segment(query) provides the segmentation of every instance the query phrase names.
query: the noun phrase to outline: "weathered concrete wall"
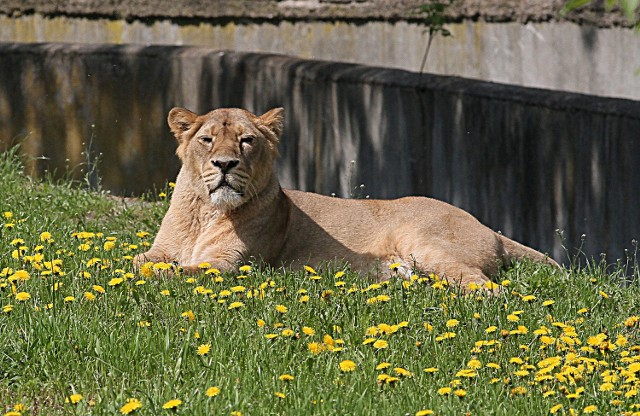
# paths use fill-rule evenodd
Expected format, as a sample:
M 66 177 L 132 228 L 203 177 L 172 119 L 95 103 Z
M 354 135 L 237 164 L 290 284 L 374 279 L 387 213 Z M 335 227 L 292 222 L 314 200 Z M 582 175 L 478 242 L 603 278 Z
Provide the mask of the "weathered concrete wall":
M 423 0 L 369 0 L 365 1 L 327 0 L 237 0 L 221 2 L 199 1 L 177 2 L 171 0 L 111 1 L 85 0 L 63 1 L 37 0 L 5 0 L 0 6 L 0 42 L 69 42 L 155 45 L 197 45 L 227 50 L 286 54 L 309 59 L 321 59 L 388 67 L 415 71 L 419 70 L 427 39 L 425 29 L 416 11 Z M 563 0 L 457 0 L 447 13 L 451 22 L 447 27 L 454 35 L 447 38 L 437 38 L 430 53 L 426 68 L 427 72 L 528 86 L 640 100 L 640 77 L 636 73 L 640 65 L 640 39 L 618 14 L 588 9 L 565 18 L 558 14 Z M 593 24 L 576 24 L 585 21 Z
M 493 228 L 562 259 L 563 250 L 553 230 L 564 230 L 570 248 L 578 244 L 582 233 L 587 234 L 586 252 L 594 256 L 604 251 L 618 258 L 640 232 L 640 102 L 547 91 L 349 64 L 301 60 L 283 56 L 224 52 L 203 48 L 0 44 L 0 142 L 5 146 L 24 136 L 24 149 L 33 156 L 45 155 L 49 160 L 31 161 L 35 171 L 82 162 L 80 154 L 91 138 L 95 152 L 104 153 L 100 171 L 106 187 L 116 192 L 138 192 L 172 179 L 178 168 L 174 142 L 164 121 L 171 106 L 184 106 L 200 113 L 219 107 L 240 106 L 258 114 L 278 105 L 286 108 L 286 126 L 281 145 L 280 175 L 284 186 L 344 196 L 363 183 L 361 195 L 382 198 L 413 194 L 434 196 L 466 209 Z

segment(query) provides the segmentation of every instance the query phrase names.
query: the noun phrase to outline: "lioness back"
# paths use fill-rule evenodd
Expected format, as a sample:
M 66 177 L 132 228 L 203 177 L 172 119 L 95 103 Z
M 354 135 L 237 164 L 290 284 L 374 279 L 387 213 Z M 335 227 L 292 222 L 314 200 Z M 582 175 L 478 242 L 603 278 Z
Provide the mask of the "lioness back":
M 437 263 L 436 258 L 446 253 L 454 257 L 468 257 L 470 244 L 480 253 L 474 253 L 472 257 L 483 256 L 495 258 L 501 249 L 501 244 L 496 234 L 468 213 L 441 201 L 423 197 L 406 197 L 392 200 L 342 199 L 294 190 L 284 190 L 285 195 L 291 200 L 292 206 L 290 244 L 286 245 L 281 258 L 284 263 L 298 259 L 345 259 L 362 267 L 363 263 L 372 262 L 377 259 L 392 263 L 420 258 L 423 266 Z M 498 264 L 494 260 L 481 268 L 496 271 Z M 316 252 L 323 253 L 319 257 Z

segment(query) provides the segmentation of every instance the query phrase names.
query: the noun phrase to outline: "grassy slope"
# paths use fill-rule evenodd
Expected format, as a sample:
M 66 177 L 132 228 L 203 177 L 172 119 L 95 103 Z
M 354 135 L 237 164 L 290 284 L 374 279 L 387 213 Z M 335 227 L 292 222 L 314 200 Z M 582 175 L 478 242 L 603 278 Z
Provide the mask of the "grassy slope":
M 167 205 L 163 203 L 129 207 L 97 193 L 83 191 L 67 183 L 34 182 L 22 174 L 15 157 L 5 154 L 0 161 L 0 413 L 24 404 L 24 414 L 113 414 L 120 411 L 128 398 L 137 398 L 143 406 L 135 413 L 158 414 L 169 399 L 181 399 L 177 412 L 185 414 L 335 414 L 413 414 L 424 408 L 440 414 L 546 414 L 556 405 L 581 412 L 618 413 L 639 409 L 640 347 L 638 284 L 620 286 L 617 272 L 596 268 L 560 273 L 535 264 L 520 264 L 496 279 L 511 281 L 502 295 L 488 298 L 479 292 L 465 298 L 425 277 L 405 285 L 400 280 L 373 287 L 352 272 L 336 278 L 336 270 L 322 270 L 317 281 L 308 272 L 255 270 L 227 275 L 203 274 L 195 279 L 150 277 L 133 274 L 130 257 L 149 243 Z M 343 372 L 339 364 L 347 359 L 356 363 L 355 371 Z M 73 392 L 83 396 L 77 405 L 64 402 Z M 71 237 L 80 230 L 100 234 L 84 238 Z M 219 395 L 209 398 L 205 391 L 210 387 L 220 387 Z M 211 344 L 208 353 L 199 356 L 198 346 Z M 40 241 L 42 232 L 50 232 L 54 241 Z M 284 373 L 295 376 L 291 382 L 278 379 Z M 398 375 L 397 366 L 411 372 L 411 376 Z M 373 347 L 378 339 L 388 342 L 385 348 Z M 28 300 L 18 301 L 20 291 L 31 295 Z M 442 387 L 452 387 L 451 394 L 438 394 Z M 385 381 L 378 378 L 384 372 L 395 378 Z M 229 309 L 233 301 L 242 302 L 241 308 Z M 375 369 L 382 362 L 390 363 L 389 369 Z M 138 230 L 151 233 L 150 237 L 139 237 Z M 302 328 L 313 328 L 315 334 L 307 335 Z M 277 305 L 287 306 L 286 312 L 276 310 Z M 62 261 L 58 268 L 47 262 Z

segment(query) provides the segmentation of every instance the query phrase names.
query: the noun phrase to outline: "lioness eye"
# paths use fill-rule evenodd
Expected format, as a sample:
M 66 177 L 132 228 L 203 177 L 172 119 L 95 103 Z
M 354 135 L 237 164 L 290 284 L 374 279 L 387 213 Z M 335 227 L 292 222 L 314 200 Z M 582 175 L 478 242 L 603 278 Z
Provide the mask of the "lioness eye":
M 255 138 L 254 136 L 246 136 L 242 138 L 241 137 L 240 143 L 243 144 L 252 144 Z
M 202 143 L 207 144 L 211 144 L 213 139 L 209 136 L 200 136 L 199 139 Z

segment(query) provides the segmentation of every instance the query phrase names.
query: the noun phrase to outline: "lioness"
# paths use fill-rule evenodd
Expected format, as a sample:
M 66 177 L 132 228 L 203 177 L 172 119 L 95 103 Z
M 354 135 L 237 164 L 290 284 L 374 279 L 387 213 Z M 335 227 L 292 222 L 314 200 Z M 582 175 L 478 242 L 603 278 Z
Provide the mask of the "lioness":
M 464 288 L 471 283 L 482 285 L 502 267 L 522 258 L 558 265 L 545 255 L 494 232 L 465 211 L 440 201 L 424 197 L 409 197 L 393 200 L 363 200 L 341 199 L 281 188 L 274 169 L 278 143 L 283 127 L 283 109 L 275 108 L 260 117 L 241 109 L 219 109 L 200 116 L 184 108 L 173 108 L 168 115 L 168 123 L 178 142 L 177 154 L 182 162 L 170 206 L 151 249 L 134 260 L 137 265 L 147 262 L 178 262 L 186 273 L 198 273 L 198 264 L 205 262 L 222 271 L 234 270 L 239 264 L 257 259 L 275 267 L 307 264 L 313 267 L 328 261 L 346 261 L 355 269 L 383 280 L 389 277 L 389 264 L 400 263 L 399 273 L 433 273 L 458 283 Z

